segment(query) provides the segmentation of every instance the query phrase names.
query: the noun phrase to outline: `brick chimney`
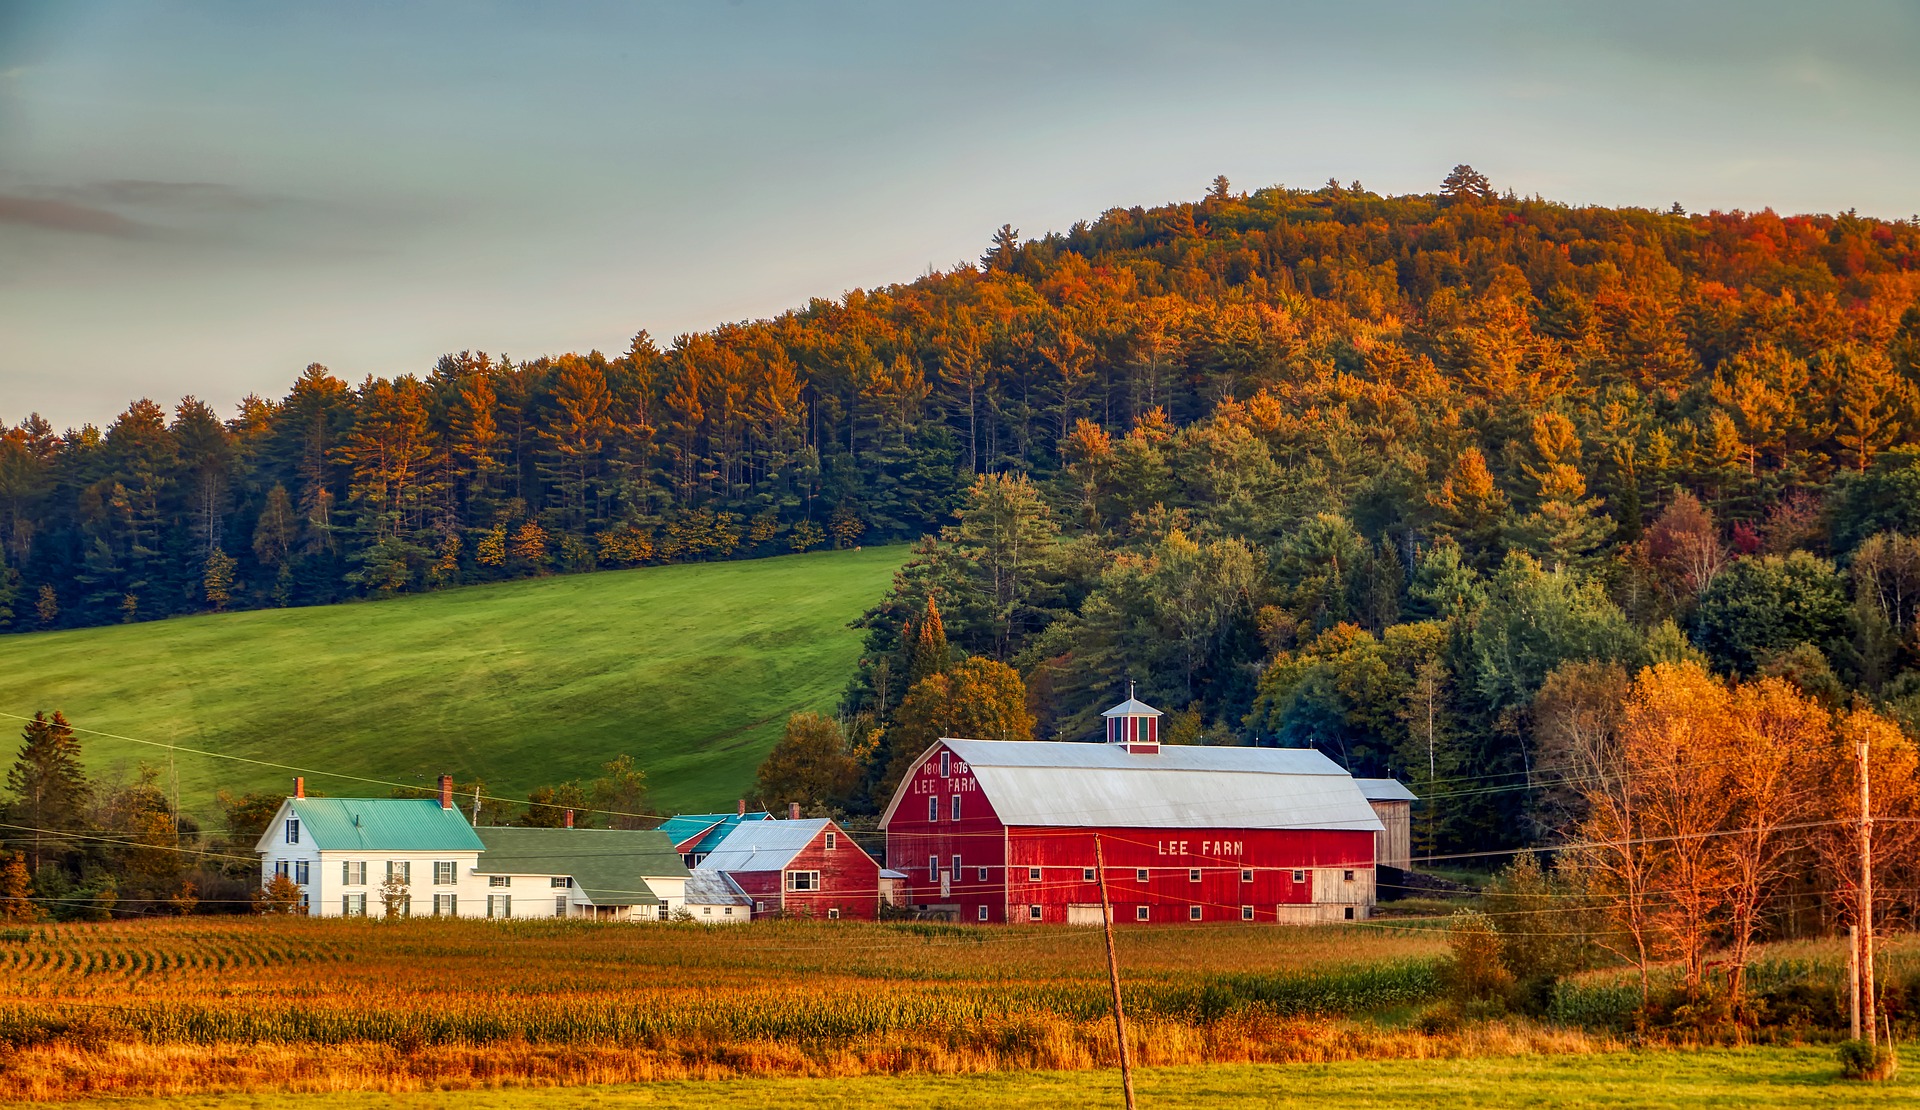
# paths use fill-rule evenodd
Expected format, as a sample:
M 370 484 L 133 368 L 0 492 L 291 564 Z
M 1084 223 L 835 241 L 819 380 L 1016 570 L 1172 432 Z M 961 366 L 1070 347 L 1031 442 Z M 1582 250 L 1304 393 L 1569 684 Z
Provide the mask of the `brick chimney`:
M 453 777 L 448 774 L 441 774 L 439 778 L 439 793 L 440 803 L 443 810 L 453 810 Z
M 737 801 L 737 810 L 738 816 L 743 817 L 746 815 L 746 803 L 743 797 Z
M 574 810 L 569 809 L 565 811 L 564 818 L 565 827 L 569 829 L 573 829 L 575 816 Z
M 797 801 L 789 803 L 789 820 L 798 820 L 801 815 L 800 806 Z
M 304 776 L 296 776 L 294 779 L 294 788 L 293 797 L 297 799 L 305 799 L 304 780 Z

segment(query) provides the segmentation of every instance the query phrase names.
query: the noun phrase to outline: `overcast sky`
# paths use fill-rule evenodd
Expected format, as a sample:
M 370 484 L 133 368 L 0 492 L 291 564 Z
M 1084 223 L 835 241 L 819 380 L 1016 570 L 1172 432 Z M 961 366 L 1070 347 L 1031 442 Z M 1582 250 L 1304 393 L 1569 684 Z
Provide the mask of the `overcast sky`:
M 1906 219 L 1920 203 L 1920 2 L 1588 3 L 951 3 L 405 4 L 0 2 L 0 421 L 39 411 L 60 426 L 109 421 L 133 398 L 197 395 L 225 413 L 248 391 L 278 397 L 312 360 L 348 378 L 427 371 L 441 352 L 471 347 L 523 357 L 596 347 L 617 352 L 642 327 L 661 339 L 977 258 L 1002 222 L 1033 236 L 1110 208 L 1198 197 L 1220 172 L 1238 189 L 1356 180 L 1380 192 L 1432 191 L 1452 164 L 1469 161 L 1501 187 L 1576 203 L 1868 213 Z

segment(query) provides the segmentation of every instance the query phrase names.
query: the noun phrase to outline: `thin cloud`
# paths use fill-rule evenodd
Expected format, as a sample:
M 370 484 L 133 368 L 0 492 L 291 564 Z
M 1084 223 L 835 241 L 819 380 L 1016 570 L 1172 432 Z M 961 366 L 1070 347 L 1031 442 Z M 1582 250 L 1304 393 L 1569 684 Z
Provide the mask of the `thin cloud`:
M 269 200 L 222 184 L 207 182 L 181 182 L 135 179 L 119 179 L 63 187 L 50 192 L 60 198 L 78 203 L 161 209 L 204 211 L 257 210 L 268 206 Z
M 106 209 L 59 200 L 0 195 L 0 223 L 34 227 L 49 230 L 123 238 L 138 238 L 146 231 L 143 225 Z

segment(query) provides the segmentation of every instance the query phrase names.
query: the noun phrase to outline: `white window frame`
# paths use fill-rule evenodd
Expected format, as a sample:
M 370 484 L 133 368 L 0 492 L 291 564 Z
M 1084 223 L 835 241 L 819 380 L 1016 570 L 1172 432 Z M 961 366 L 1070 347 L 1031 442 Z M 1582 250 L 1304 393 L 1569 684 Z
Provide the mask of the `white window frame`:
M 434 866 L 433 883 L 438 886 L 451 885 L 456 885 L 458 880 L 457 869 L 457 861 L 435 861 Z
M 951 857 L 951 877 L 954 882 L 959 882 L 963 881 L 963 869 L 962 858 L 960 854 L 956 853 Z
M 1292 874 L 1292 882 L 1296 884 L 1302 884 L 1306 882 L 1306 871 L 1302 869 L 1293 869 Z
M 928 801 L 928 818 L 929 823 L 937 823 L 939 818 L 939 800 L 937 796 L 929 796 Z
M 285 820 L 283 829 L 284 843 L 292 845 L 301 843 L 301 823 L 299 817 L 295 816 Z
M 511 882 L 511 876 L 507 875 L 490 875 L 488 878 L 488 885 L 490 889 L 497 888 L 510 888 Z
M 411 861 L 405 860 L 388 860 L 386 864 L 386 882 L 393 882 L 397 880 L 402 885 L 410 885 Z
M 1250 905 L 1243 905 L 1241 908 L 1241 921 L 1254 921 L 1254 907 Z
M 1039 882 L 1042 878 L 1042 869 L 1038 867 L 1028 867 L 1028 881 L 1033 882 Z
M 962 795 L 955 793 L 951 798 L 951 821 L 958 822 L 962 820 Z
M 291 878 L 291 861 L 282 859 L 274 861 L 274 874 L 276 878 Z
M 832 907 L 828 909 L 827 916 L 828 920 L 838 920 L 840 916 L 840 911 L 838 907 Z
M 1241 882 L 1246 883 L 1254 881 L 1254 871 L 1250 868 L 1243 868 L 1241 871 Z
M 1082 882 L 1097 882 L 1096 868 L 1086 867 L 1082 869 Z
M 451 893 L 436 893 L 433 897 L 434 916 L 458 916 L 458 895 Z
M 1140 905 L 1136 907 L 1135 920 L 1139 922 L 1146 922 L 1150 920 L 1150 911 L 1148 905 Z
M 1189 870 L 1189 881 L 1192 883 L 1198 883 L 1202 881 L 1202 869 L 1197 868 L 1193 868 Z
M 311 878 L 311 864 L 309 860 L 302 859 L 294 861 L 293 874 L 293 881 L 302 886 L 310 884 Z
M 363 893 L 345 893 L 342 898 L 342 910 L 343 916 L 354 917 L 366 917 L 367 895 Z
M 928 878 L 929 882 L 937 882 L 939 878 L 939 855 L 930 855 L 928 862 Z
M 342 877 L 343 885 L 350 886 L 366 886 L 366 861 L 342 861 Z
M 564 895 L 554 897 L 555 910 L 554 917 L 566 917 L 568 913 L 569 903 L 569 899 Z
M 1137 868 L 1135 871 L 1136 883 L 1148 883 L 1150 879 L 1149 869 L 1145 868 Z
M 491 918 L 507 919 L 512 917 L 511 895 L 488 895 L 486 917 Z
M 829 851 L 833 851 L 837 850 L 838 837 L 836 832 L 832 830 L 826 830 L 824 837 L 824 850 Z
M 985 904 L 981 904 L 977 909 L 977 913 L 976 917 L 977 921 L 984 923 L 990 921 L 990 914 L 989 907 Z
M 1342 881 L 1347 882 L 1353 882 L 1356 878 L 1356 871 L 1349 869 L 1343 871 Z
M 990 881 L 989 868 L 983 866 L 977 868 L 977 881 L 983 883 Z
M 947 750 L 942 750 L 940 754 L 940 778 L 948 778 L 951 776 L 951 752 Z
M 1189 921 L 1202 921 L 1202 907 L 1198 905 L 1189 905 Z
M 1038 922 L 1042 920 L 1042 908 L 1040 904 L 1030 904 L 1029 909 L 1028 920 L 1034 922 Z
M 568 889 L 573 885 L 571 877 L 565 876 L 554 876 L 550 878 L 550 889 Z
M 814 893 L 821 891 L 821 872 L 817 870 L 785 871 L 785 891 L 797 893 Z

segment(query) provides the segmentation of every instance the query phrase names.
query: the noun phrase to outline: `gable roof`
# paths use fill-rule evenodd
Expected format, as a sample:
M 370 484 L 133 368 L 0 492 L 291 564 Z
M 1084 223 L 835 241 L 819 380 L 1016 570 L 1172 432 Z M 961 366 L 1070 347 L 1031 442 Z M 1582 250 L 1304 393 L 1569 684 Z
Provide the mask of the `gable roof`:
M 938 741 L 964 760 L 1003 824 L 1059 827 L 1210 828 L 1251 828 L 1378 831 L 1384 827 L 1352 777 L 1323 754 L 1309 749 L 1164 746 L 1155 754 L 1132 754 L 1123 745 L 1025 741 L 990 741 L 948 738 Z M 911 780 L 902 781 L 880 822 L 889 823 Z
M 702 866 L 708 869 L 732 872 L 774 871 L 783 869 L 824 830 L 832 823 L 826 819 L 783 819 L 743 823 L 733 829 L 722 842 L 707 855 Z
M 1408 787 L 1393 778 L 1362 778 L 1355 780 L 1364 796 L 1370 801 L 1418 801 L 1417 797 Z
M 730 813 L 680 815 L 666 819 L 657 830 L 668 835 L 680 852 L 691 854 L 710 852 L 740 823 L 770 820 L 772 815 L 764 811 L 744 814 Z
M 458 809 L 443 809 L 437 798 L 289 798 L 283 804 L 282 813 L 289 811 L 301 821 L 303 840 L 322 850 L 477 852 L 484 847 L 471 826 Z M 279 813 L 256 845 L 257 852 L 270 850 L 270 842 L 280 835 L 282 817 Z
M 1162 712 L 1130 696 L 1127 700 L 1104 711 L 1101 716 L 1109 718 L 1121 716 L 1149 716 L 1158 717 L 1165 716 Z
M 702 867 L 693 869 L 685 887 L 684 901 L 689 905 L 720 905 L 751 906 L 752 900 L 726 873 Z
M 597 906 L 658 905 L 660 900 L 648 883 L 647 878 L 685 878 L 689 873 L 670 839 L 656 830 L 614 830 L 510 827 L 485 827 L 475 830 L 486 847 L 476 870 L 484 874 L 527 874 L 572 877 L 576 886 Z

